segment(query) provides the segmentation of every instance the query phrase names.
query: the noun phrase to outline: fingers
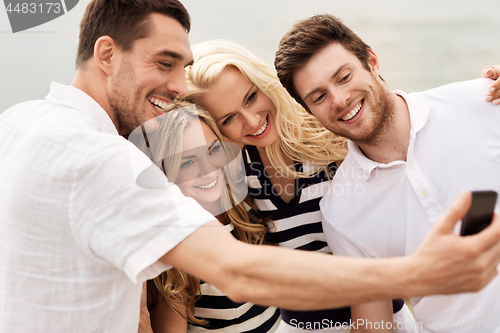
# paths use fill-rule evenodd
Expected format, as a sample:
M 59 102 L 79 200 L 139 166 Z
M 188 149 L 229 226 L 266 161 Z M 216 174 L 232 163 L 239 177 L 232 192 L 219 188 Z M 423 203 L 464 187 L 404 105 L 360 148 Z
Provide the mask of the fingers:
M 486 102 L 493 102 L 494 105 L 500 105 L 500 65 L 496 65 L 494 66 L 490 66 L 483 68 L 482 72 L 483 78 L 489 78 L 495 81 L 489 89 L 486 96 Z
M 434 224 L 433 228 L 439 233 L 452 233 L 455 225 L 466 213 L 470 206 L 472 198 L 471 197 L 471 192 L 463 190 L 460 194 L 450 206 L 445 214 L 439 221 Z

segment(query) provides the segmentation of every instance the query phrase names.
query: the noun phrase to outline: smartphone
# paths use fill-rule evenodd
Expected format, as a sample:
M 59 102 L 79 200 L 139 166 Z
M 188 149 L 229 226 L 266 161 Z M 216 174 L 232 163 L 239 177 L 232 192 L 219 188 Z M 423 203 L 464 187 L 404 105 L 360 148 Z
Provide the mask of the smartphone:
M 493 191 L 472 191 L 472 202 L 469 210 L 462 220 L 461 234 L 462 236 L 471 235 L 478 233 L 490 225 L 493 217 L 493 214 L 497 198 L 497 192 Z

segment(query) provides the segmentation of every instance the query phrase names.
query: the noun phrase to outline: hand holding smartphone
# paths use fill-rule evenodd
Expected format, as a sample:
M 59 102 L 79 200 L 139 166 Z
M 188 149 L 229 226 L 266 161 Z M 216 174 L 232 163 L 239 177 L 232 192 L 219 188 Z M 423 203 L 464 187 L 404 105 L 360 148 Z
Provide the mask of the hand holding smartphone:
M 472 191 L 472 202 L 469 210 L 462 220 L 461 235 L 463 236 L 472 235 L 478 233 L 490 225 L 493 217 L 493 214 L 497 198 L 497 192 L 493 191 Z

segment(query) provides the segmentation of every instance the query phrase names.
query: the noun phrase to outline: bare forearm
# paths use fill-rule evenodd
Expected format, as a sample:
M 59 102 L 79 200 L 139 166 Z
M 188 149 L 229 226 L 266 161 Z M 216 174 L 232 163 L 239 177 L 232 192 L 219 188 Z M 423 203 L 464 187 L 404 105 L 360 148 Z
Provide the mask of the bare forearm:
M 209 223 L 196 231 L 163 257 L 163 261 L 197 276 L 219 288 L 236 301 L 246 301 L 298 310 L 332 308 L 384 299 L 478 291 L 488 283 L 497 273 L 497 266 L 500 261 L 500 215 L 495 214 L 492 225 L 477 235 L 464 237 L 453 234 L 454 225 L 465 213 L 470 205 L 470 193 L 465 193 L 452 204 L 440 221 L 436 222 L 418 250 L 412 256 L 381 259 L 348 258 L 268 246 L 254 246 L 237 241 L 217 222 Z
M 240 255 L 250 258 L 249 254 L 251 251 L 251 264 L 241 262 L 240 266 L 234 275 L 235 289 L 242 285 L 247 286 L 241 295 L 236 289 L 233 294 L 241 300 L 247 300 L 266 305 L 273 305 L 295 310 L 308 310 L 340 307 L 378 299 L 400 297 L 408 292 L 408 274 L 404 274 L 410 269 L 411 261 L 403 258 L 381 259 L 364 259 L 348 258 L 317 253 L 311 253 L 280 248 L 260 247 L 262 248 L 248 250 Z
M 270 305 L 299 310 L 333 308 L 378 299 L 406 296 L 408 292 L 408 276 L 405 272 L 411 271 L 411 260 L 407 258 L 377 259 L 363 259 L 347 258 L 317 253 L 313 253 L 269 246 L 257 246 L 245 244 L 237 241 L 225 231 L 214 224 L 196 232 L 166 255 L 162 260 L 201 278 L 219 288 L 236 301 L 249 301 L 264 305 Z

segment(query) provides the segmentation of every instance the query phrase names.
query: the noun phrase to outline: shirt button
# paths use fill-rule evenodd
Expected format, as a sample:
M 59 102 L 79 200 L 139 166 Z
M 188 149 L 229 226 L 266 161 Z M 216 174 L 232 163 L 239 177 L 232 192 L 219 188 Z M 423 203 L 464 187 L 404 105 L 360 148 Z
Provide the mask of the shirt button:
M 421 196 L 424 198 L 428 196 L 428 192 L 424 190 L 424 191 L 421 192 Z
M 413 172 L 413 166 L 411 165 L 407 165 L 407 170 L 411 172 L 412 170 Z

